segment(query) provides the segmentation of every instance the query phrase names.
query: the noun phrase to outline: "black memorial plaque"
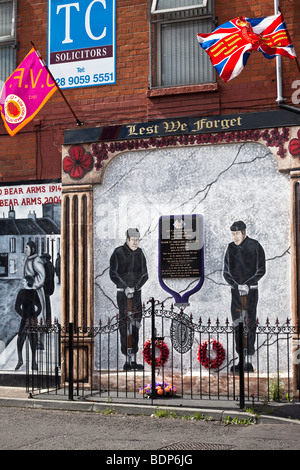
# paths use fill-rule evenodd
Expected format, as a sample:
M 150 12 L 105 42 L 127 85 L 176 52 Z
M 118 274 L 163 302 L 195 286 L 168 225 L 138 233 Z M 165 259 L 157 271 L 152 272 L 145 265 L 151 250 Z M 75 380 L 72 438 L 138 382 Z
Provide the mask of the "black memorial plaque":
M 203 248 L 202 225 L 202 216 L 196 214 L 177 216 L 172 215 L 168 216 L 162 216 L 160 220 L 160 272 L 161 278 L 197 278 L 201 276 L 203 266 L 201 252 Z

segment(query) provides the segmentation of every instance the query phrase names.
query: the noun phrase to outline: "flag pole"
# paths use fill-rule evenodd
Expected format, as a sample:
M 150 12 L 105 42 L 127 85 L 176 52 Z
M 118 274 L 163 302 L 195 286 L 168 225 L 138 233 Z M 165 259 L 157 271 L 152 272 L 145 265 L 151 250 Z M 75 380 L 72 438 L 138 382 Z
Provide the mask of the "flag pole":
M 276 63 L 276 71 L 277 91 L 277 100 L 276 98 L 277 103 L 281 103 L 285 101 L 285 99 L 282 95 L 282 57 L 277 55 L 275 59 Z M 279 13 L 281 13 L 279 5 L 279 0 L 274 0 L 274 14 L 276 15 Z
M 297 57 L 295 57 L 296 63 L 299 73 L 300 73 L 300 65 Z
M 31 41 L 32 46 L 42 62 L 56 86 L 58 90 L 63 98 L 74 117 L 76 121 L 78 126 L 82 125 L 83 123 L 78 119 L 73 110 L 62 91 L 59 86 L 58 86 L 56 81 L 51 72 L 44 61 L 40 53 L 36 48 L 33 42 Z

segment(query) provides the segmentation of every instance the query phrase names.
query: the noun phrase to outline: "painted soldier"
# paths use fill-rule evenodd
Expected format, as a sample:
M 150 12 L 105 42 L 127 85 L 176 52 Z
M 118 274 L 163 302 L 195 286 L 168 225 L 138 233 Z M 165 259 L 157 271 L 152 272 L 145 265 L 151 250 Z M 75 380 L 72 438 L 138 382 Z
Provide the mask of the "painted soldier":
M 124 370 L 137 369 L 143 369 L 142 365 L 136 363 L 136 356 L 138 349 L 139 331 L 142 314 L 141 289 L 148 279 L 148 275 L 145 255 L 139 246 L 140 236 L 138 229 L 134 228 L 129 228 L 126 233 L 126 241 L 123 245 L 116 248 L 113 253 L 110 260 L 110 277 L 117 288 L 117 301 L 119 312 L 121 343 L 121 351 L 126 357 L 126 361 L 124 365 Z
M 28 321 L 29 326 L 33 326 L 37 323 L 37 318 L 41 312 L 41 305 L 39 296 L 37 290 L 33 287 L 34 283 L 34 279 L 33 276 L 27 275 L 24 279 L 24 288 L 19 291 L 15 303 L 15 310 L 21 318 L 17 340 L 17 344 L 18 362 L 15 368 L 17 371 L 23 364 L 22 351 L 26 336 L 26 325 Z M 29 332 L 29 338 L 32 354 L 32 370 L 37 370 L 36 356 L 37 342 L 37 333 Z
M 25 250 L 26 257 L 24 264 L 24 276 L 29 275 L 33 277 L 34 281 L 33 288 L 37 290 L 42 308 L 41 314 L 43 319 L 44 324 L 46 321 L 45 294 L 43 289 L 45 281 L 45 270 L 44 265 L 40 257 L 37 253 L 37 249 L 36 245 L 33 241 L 29 240 L 26 245 Z
M 258 241 L 251 238 L 246 235 L 246 224 L 242 221 L 238 221 L 233 223 L 230 228 L 233 241 L 228 246 L 225 254 L 223 275 L 228 284 L 231 286 L 231 313 L 234 326 L 240 320 L 241 312 L 247 312 L 247 318 L 246 323 L 248 328 L 247 343 L 247 351 L 248 357 L 253 355 L 255 351 L 254 347 L 255 341 L 255 326 L 257 314 L 258 292 L 258 282 L 264 275 L 266 271 L 265 264 L 265 255 L 264 250 Z M 239 351 L 239 343 L 238 330 L 236 327 L 236 350 Z M 249 358 L 249 362 L 245 365 L 245 369 L 251 372 L 253 368 Z
M 55 269 L 51 261 L 51 254 L 45 253 L 40 257 L 44 265 L 45 273 L 45 279 L 43 289 L 44 289 L 45 299 L 46 324 L 50 325 L 52 320 L 51 307 L 51 301 L 50 296 L 53 295 L 55 287 L 54 281 Z

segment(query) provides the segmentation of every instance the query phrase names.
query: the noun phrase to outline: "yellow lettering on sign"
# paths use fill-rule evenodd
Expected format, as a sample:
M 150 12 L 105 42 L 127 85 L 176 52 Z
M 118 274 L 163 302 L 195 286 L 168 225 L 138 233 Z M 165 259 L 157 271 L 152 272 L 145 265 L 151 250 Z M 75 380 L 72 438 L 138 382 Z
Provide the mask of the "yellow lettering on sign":
M 165 132 L 169 132 L 169 133 L 173 132 L 182 131 L 186 131 L 187 129 L 187 125 L 186 123 L 182 123 L 179 121 L 172 121 L 169 123 L 167 122 L 163 122 L 163 127 L 164 125 Z
M 129 136 L 138 135 L 138 133 L 136 131 L 136 126 L 134 125 L 128 125 L 126 126 L 128 129 L 128 134 Z
M 135 124 L 133 125 L 128 125 L 126 126 L 128 130 L 128 136 L 148 135 L 157 134 L 159 126 L 157 124 L 153 125 L 150 125 L 146 127 L 143 127 L 137 128 Z
M 242 122 L 241 121 L 242 119 L 239 115 L 237 118 L 225 119 L 225 118 L 221 120 L 217 119 L 213 120 L 208 120 L 207 118 L 203 118 L 200 120 L 194 122 L 194 127 L 191 132 L 198 132 L 207 129 L 211 130 L 212 128 L 216 131 L 221 129 L 222 130 L 226 130 L 231 128 L 232 127 L 241 126 Z

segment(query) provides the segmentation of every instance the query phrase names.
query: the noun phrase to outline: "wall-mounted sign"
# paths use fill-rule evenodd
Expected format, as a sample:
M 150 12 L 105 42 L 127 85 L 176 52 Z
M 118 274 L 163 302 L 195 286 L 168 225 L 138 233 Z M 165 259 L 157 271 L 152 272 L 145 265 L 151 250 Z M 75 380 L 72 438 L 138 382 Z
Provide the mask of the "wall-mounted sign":
M 279 127 L 300 126 L 300 115 L 284 110 L 271 111 L 252 113 L 244 113 L 232 115 L 207 116 L 168 119 L 131 124 L 102 127 L 69 129 L 65 131 L 64 140 L 65 145 L 88 142 L 141 139 L 146 139 L 167 136 L 209 134 L 223 132 L 227 133 L 232 131 L 253 130 L 268 128 Z
M 158 267 L 160 283 L 163 289 L 172 294 L 175 300 L 176 304 L 186 305 L 190 296 L 199 290 L 202 286 L 204 279 L 204 263 L 203 240 L 203 217 L 198 214 L 190 214 L 186 215 L 171 215 L 159 217 L 159 263 Z M 165 281 L 169 279 L 195 279 L 195 283 L 193 287 L 182 295 L 167 285 Z
M 115 0 L 82 0 L 78 1 L 62 0 L 48 0 L 48 66 L 60 88 L 72 88 L 112 84 L 116 82 L 115 69 Z

